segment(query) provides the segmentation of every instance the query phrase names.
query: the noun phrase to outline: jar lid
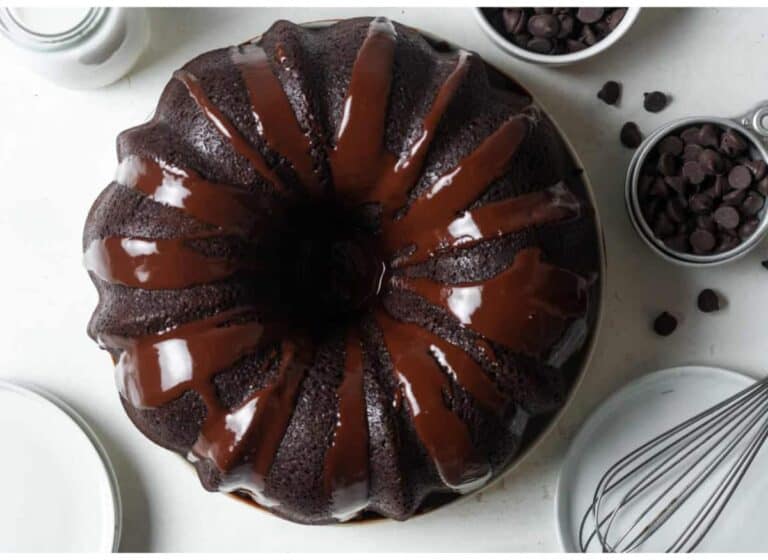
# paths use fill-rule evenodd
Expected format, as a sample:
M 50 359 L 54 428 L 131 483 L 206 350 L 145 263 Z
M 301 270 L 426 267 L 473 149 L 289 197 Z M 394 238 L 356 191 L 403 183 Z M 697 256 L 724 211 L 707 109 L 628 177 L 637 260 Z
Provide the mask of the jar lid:
M 32 50 L 43 51 L 61 50 L 80 42 L 93 33 L 97 29 L 109 12 L 110 8 L 89 8 L 84 11 L 81 19 L 59 31 L 54 31 L 43 28 L 33 28 L 20 13 L 20 8 L 0 8 L 0 32 L 18 46 Z M 35 8 L 25 8 L 24 10 L 36 10 L 42 13 L 46 11 L 50 14 L 55 9 Z

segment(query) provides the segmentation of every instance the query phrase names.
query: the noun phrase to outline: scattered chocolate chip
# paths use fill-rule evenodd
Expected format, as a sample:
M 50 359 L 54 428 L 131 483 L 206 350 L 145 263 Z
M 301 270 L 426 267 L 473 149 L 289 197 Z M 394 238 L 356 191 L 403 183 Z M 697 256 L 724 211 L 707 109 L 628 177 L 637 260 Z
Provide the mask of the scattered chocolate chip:
M 713 217 L 716 223 L 717 223 L 722 227 L 726 229 L 734 229 L 739 225 L 740 219 L 738 212 L 732 206 L 722 205 L 715 210 Z
M 705 313 L 708 313 L 716 311 L 720 309 L 720 301 L 716 292 L 711 289 L 704 289 L 698 294 L 697 303 L 699 310 Z
M 598 93 L 597 97 L 609 105 L 615 105 L 619 100 L 621 92 L 621 87 L 619 83 L 615 81 L 607 81 Z
M 659 112 L 665 108 L 668 103 L 668 99 L 667 95 L 659 91 L 654 91 L 649 93 L 644 93 L 644 107 L 647 111 L 655 113 Z
M 768 260 L 763 260 L 761 263 L 761 264 L 764 268 L 768 269 Z
M 653 328 L 656 333 L 661 336 L 668 336 L 676 330 L 678 323 L 677 319 L 666 311 L 657 316 L 653 323 Z
M 624 124 L 620 132 L 620 138 L 621 142 L 625 147 L 633 149 L 638 147 L 642 141 L 642 135 L 636 123 L 630 121 Z

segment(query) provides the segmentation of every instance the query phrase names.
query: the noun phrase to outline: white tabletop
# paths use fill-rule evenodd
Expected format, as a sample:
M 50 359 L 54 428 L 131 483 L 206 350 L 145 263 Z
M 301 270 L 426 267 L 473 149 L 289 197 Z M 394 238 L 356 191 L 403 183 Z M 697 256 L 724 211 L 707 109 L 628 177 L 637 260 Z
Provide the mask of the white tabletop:
M 766 242 L 740 261 L 713 269 L 692 270 L 665 263 L 644 246 L 631 227 L 623 206 L 623 177 L 631 153 L 617 142 L 622 122 L 635 119 L 646 132 L 670 119 L 695 114 L 734 115 L 768 95 L 768 75 L 765 71 L 767 10 L 644 10 L 633 29 L 615 48 L 583 64 L 559 69 L 540 68 L 508 58 L 482 33 L 470 9 L 232 9 L 152 10 L 153 44 L 130 77 L 104 90 L 82 92 L 59 89 L 14 64 L 5 45 L 0 46 L 0 181 L 0 239 L 4 272 L 0 276 L 0 377 L 35 382 L 67 400 L 93 425 L 113 459 L 124 498 L 123 551 L 282 550 L 322 551 L 351 550 L 496 551 L 557 550 L 553 497 L 558 468 L 571 435 L 597 403 L 628 380 L 644 372 L 684 363 L 714 364 L 752 373 L 761 372 L 768 306 L 768 272 L 759 265 L 768 255 Z M 604 325 L 592 365 L 572 404 L 554 431 L 518 469 L 489 491 L 404 524 L 391 522 L 308 528 L 274 519 L 229 498 L 204 492 L 190 469 L 174 455 L 151 444 L 130 423 L 118 402 L 109 359 L 84 333 L 97 295 L 82 267 L 80 243 L 83 222 L 93 200 L 114 174 L 116 133 L 146 119 L 172 71 L 200 52 L 251 38 L 280 17 L 300 21 L 375 13 L 436 33 L 477 52 L 520 78 L 547 107 L 578 149 L 594 185 L 605 228 L 609 263 Z M 695 296 L 703 286 L 721 290 L 729 299 L 725 310 L 705 316 L 695 309 Z M 653 317 L 666 308 L 681 317 L 680 329 L 664 340 L 649 329 Z M 642 110 L 642 92 L 658 89 L 672 93 L 674 102 L 655 116 Z M 624 82 L 621 108 L 608 107 L 594 97 L 607 78 Z

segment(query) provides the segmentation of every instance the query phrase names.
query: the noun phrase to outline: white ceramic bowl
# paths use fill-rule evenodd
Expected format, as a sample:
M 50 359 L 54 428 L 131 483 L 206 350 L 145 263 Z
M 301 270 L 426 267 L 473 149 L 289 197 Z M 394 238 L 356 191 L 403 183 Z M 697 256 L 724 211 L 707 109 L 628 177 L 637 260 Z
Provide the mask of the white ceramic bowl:
M 475 15 L 481 27 L 497 46 L 515 57 L 528 62 L 552 66 L 561 66 L 575 63 L 592 57 L 609 48 L 623 37 L 636 20 L 642 8 L 636 7 L 629 7 L 624 17 L 617 27 L 602 40 L 587 48 L 577 52 L 557 55 L 540 54 L 519 47 L 506 38 L 493 27 L 482 12 L 482 8 L 475 8 Z

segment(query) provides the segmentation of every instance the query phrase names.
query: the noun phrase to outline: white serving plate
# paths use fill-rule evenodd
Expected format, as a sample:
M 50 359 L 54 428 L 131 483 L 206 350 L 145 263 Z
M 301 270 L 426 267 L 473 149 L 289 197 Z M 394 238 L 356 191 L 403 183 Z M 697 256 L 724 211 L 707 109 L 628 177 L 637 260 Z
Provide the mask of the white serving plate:
M 121 522 L 119 493 L 109 460 L 92 431 L 72 409 L 57 398 L 32 389 L 0 380 L 0 434 L 2 438 L 2 454 L 0 458 L 0 552 L 115 552 L 119 543 Z
M 592 501 L 596 485 L 608 467 L 644 442 L 753 383 L 754 379 L 743 374 L 720 368 L 697 366 L 684 366 L 657 371 L 629 383 L 602 403 L 582 427 L 573 441 L 562 466 L 555 502 L 558 534 L 562 548 L 569 552 L 578 552 L 579 528 L 583 516 Z M 727 506 L 696 552 L 768 552 L 763 511 L 768 494 L 768 479 L 764 475 L 768 467 L 768 453 L 763 449 L 758 455 Z M 668 537 L 680 534 L 685 525 L 682 516 L 675 515 L 658 532 L 659 539 L 653 538 L 639 552 L 663 552 L 662 545 L 672 542 Z M 701 486 L 705 493 L 716 486 L 708 481 Z M 599 551 L 599 543 L 593 543 L 588 551 Z

